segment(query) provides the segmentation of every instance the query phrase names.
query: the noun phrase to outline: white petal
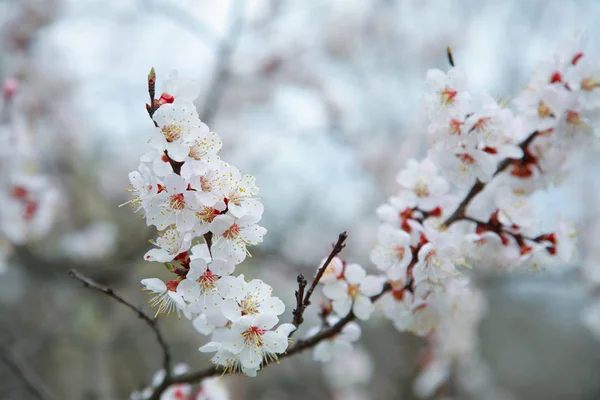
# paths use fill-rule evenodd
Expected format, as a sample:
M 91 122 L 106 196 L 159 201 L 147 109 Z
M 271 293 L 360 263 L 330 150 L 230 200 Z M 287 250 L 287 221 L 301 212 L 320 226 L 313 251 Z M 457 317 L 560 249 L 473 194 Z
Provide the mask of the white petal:
M 337 338 L 349 342 L 353 342 L 357 341 L 360 337 L 361 333 L 361 329 L 359 325 L 355 322 L 351 322 L 347 324 L 347 325 L 343 327 L 340 333 Z
M 144 255 L 144 259 L 147 261 L 165 262 L 172 261 L 175 256 L 174 254 L 170 254 L 166 251 L 162 249 L 151 249 Z
M 369 297 L 374 296 L 380 294 L 383 289 L 383 284 L 384 282 L 382 278 L 377 276 L 367 276 L 360 284 L 360 290 L 362 294 Z
M 275 315 L 279 315 L 285 312 L 285 304 L 277 297 L 270 297 L 265 300 L 259 308 L 259 312 L 270 313 Z
M 342 280 L 337 280 L 333 282 L 328 283 L 323 286 L 323 294 L 328 298 L 334 300 L 344 298 L 348 296 L 347 292 L 348 290 L 348 283 Z
M 216 259 L 211 263 L 210 267 L 211 271 L 220 276 L 224 276 L 229 275 L 234 272 L 235 268 L 235 264 L 233 262 L 220 259 Z
M 337 315 L 341 317 L 345 317 L 350 311 L 352 307 L 352 300 L 348 297 L 346 297 L 336 300 L 335 299 L 332 303 L 333 309 Z
M 363 267 L 357 264 L 348 264 L 345 269 L 344 276 L 349 284 L 359 284 L 366 276 L 366 272 Z
M 272 331 L 268 331 L 263 335 L 264 345 L 266 347 L 271 351 L 279 354 L 284 352 L 287 348 L 289 343 L 288 342 L 288 336 L 283 334 L 279 334 Z
M 221 303 L 220 307 L 223 314 L 226 318 L 235 323 L 242 315 L 242 310 L 237 301 L 230 299 L 224 299 Z
M 374 309 L 374 306 L 368 297 L 362 295 L 358 295 L 354 300 L 353 311 L 357 318 L 364 321 L 369 319 Z
M 143 280 L 142 279 L 141 284 L 145 286 L 146 289 L 156 293 L 161 293 L 166 291 L 167 289 L 166 284 L 161 280 L 157 278 L 148 278 Z

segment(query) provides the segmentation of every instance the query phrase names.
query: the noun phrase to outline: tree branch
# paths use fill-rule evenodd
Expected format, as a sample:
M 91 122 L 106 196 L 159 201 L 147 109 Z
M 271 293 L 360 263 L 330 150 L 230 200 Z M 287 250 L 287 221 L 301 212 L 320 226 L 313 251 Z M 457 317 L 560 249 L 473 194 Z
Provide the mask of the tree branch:
M 48 391 L 48 390 L 30 370 L 24 365 L 19 362 L 11 353 L 9 349 L 3 349 L 0 352 L 0 358 L 8 367 L 23 383 L 25 387 L 32 395 L 41 400 L 54 400 L 57 398 Z
M 168 380 L 171 374 L 171 370 L 170 366 L 171 362 L 171 357 L 170 350 L 160 330 L 156 319 L 149 316 L 140 309 L 129 302 L 114 292 L 112 288 L 98 283 L 73 269 L 69 273 L 70 276 L 83 283 L 84 286 L 101 292 L 112 298 L 118 302 L 126 306 L 133 311 L 152 329 L 161 348 L 163 353 L 163 361 L 162 366 L 166 373 L 165 380 Z
M 347 238 L 347 234 L 345 231 L 339 234 L 338 240 L 333 246 L 332 250 L 320 269 L 318 271 L 311 285 L 301 302 L 297 293 L 296 295 L 297 301 L 297 306 L 293 313 L 293 319 L 292 323 L 298 328 L 303 321 L 303 314 L 306 308 L 311 304 L 310 299 L 316 287 L 330 263 L 342 250 L 345 246 L 344 242 Z M 304 287 L 300 288 L 301 284 L 299 275 L 298 279 L 299 287 L 303 292 L 306 285 L 306 280 L 304 280 Z
M 279 360 L 290 357 L 298 353 L 302 352 L 315 346 L 322 341 L 336 336 L 349 323 L 357 319 L 351 311 L 349 314 L 330 327 L 319 332 L 308 338 L 296 341 L 294 345 L 287 351 L 279 356 Z M 224 373 L 226 371 L 221 367 L 211 367 L 204 370 L 194 372 L 171 377 L 167 380 L 166 378 L 154 391 L 149 400 L 159 400 L 160 396 L 170 385 L 184 383 L 192 384 L 201 382 L 205 378 L 216 376 Z M 387 292 L 391 290 L 392 288 L 389 282 L 386 282 L 381 293 L 370 298 L 372 302 L 376 301 Z
M 475 183 L 471 188 L 469 192 L 450 217 L 447 218 L 443 225 L 447 227 L 459 220 L 464 219 L 467 207 L 475 196 L 477 195 L 486 187 L 487 183 L 482 182 L 477 179 Z M 500 162 L 493 176 L 495 177 L 509 167 L 510 164 L 519 160 L 510 158 L 507 158 Z M 538 135 L 540 131 L 535 131 L 519 144 L 519 147 L 524 151 Z

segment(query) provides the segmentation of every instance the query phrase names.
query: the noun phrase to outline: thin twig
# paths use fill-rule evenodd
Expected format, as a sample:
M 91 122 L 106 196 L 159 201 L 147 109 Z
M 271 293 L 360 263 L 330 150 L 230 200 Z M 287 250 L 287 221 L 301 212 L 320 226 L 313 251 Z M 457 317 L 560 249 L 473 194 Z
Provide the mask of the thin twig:
M 332 338 L 339 334 L 346 325 L 357 318 L 351 311 L 347 316 L 339 320 L 332 326 L 322 330 L 310 337 L 305 339 L 297 340 L 291 348 L 277 358 L 280 360 L 289 357 L 314 347 L 321 341 Z M 206 378 L 223 374 L 225 372 L 224 367 L 211 367 L 204 370 L 189 373 L 171 377 L 168 382 L 166 380 L 156 388 L 149 400 L 158 400 L 163 392 L 172 384 L 187 383 L 191 384 L 200 382 Z M 386 283 L 383 288 L 383 292 L 370 298 L 372 302 L 376 301 L 387 292 L 392 289 L 390 284 Z
M 345 231 L 339 234 L 338 240 L 334 245 L 329 255 L 317 273 L 313 281 L 301 303 L 298 302 L 296 310 L 294 310 L 292 323 L 298 328 L 303 321 L 303 314 L 306 308 L 311 304 L 310 301 L 311 296 L 327 268 L 331 262 L 342 250 L 345 246 L 344 242 L 347 238 L 347 234 Z
M 304 292 L 307 285 L 307 281 L 302 273 L 297 277 L 298 289 L 295 293 L 296 301 L 296 307 L 292 312 L 294 320 L 298 324 L 294 324 L 297 326 L 303 322 L 303 306 Z
M 0 352 L 0 358 L 8 367 L 23 383 L 25 387 L 32 395 L 41 400 L 55 400 L 56 398 L 40 381 L 30 370 L 12 355 L 9 349 L 3 349 Z
M 151 317 L 119 295 L 115 293 L 113 289 L 107 286 L 99 284 L 86 276 L 73 269 L 69 273 L 69 275 L 83 283 L 84 286 L 102 292 L 120 303 L 126 306 L 133 311 L 152 329 L 161 348 L 163 353 L 163 369 L 166 371 L 165 380 L 170 377 L 171 371 L 170 365 L 171 363 L 171 355 L 170 350 L 160 330 L 156 319 Z
M 486 184 L 477 179 L 474 185 L 473 185 L 468 193 L 451 216 L 446 219 L 443 224 L 444 226 L 448 227 L 455 222 L 459 220 L 464 219 L 467 207 L 475 196 L 479 194 L 486 186 Z M 513 163 L 519 160 L 511 158 L 507 158 L 500 162 L 493 176 L 494 177 L 501 173 Z M 519 144 L 519 147 L 524 151 L 538 135 L 540 131 L 535 131 Z

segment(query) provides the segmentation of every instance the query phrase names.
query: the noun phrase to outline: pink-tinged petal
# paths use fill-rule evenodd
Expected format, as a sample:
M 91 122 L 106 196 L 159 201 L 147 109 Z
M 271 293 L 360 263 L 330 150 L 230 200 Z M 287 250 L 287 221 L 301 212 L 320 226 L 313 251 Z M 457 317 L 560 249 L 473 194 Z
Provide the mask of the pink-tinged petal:
M 351 284 L 359 284 L 366 276 L 366 272 L 363 267 L 357 264 L 348 264 L 345 269 L 344 276 L 347 282 Z
M 354 300 L 353 311 L 357 318 L 364 321 L 369 319 L 371 315 L 374 310 L 374 306 L 371 301 L 368 297 L 362 295 L 358 295 Z
M 345 317 L 350 311 L 352 307 L 352 301 L 349 297 L 345 297 L 337 300 L 334 300 L 332 303 L 333 309 L 336 314 L 341 317 Z
M 323 293 L 326 297 L 330 299 L 335 300 L 347 297 L 348 287 L 348 283 L 342 280 L 338 280 L 333 282 L 325 284 L 323 287 Z

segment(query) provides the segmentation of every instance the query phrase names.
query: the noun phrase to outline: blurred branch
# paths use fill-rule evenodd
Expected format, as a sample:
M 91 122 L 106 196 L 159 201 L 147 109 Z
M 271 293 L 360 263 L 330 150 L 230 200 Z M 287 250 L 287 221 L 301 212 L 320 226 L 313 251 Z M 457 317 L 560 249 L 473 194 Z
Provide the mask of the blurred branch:
M 244 2 L 240 0 L 233 0 L 230 9 L 231 20 L 228 32 L 225 37 L 221 40 L 217 52 L 212 81 L 207 91 L 203 105 L 203 110 L 200 116 L 201 120 L 206 123 L 210 122 L 217 112 L 230 76 L 230 69 L 229 65 L 231 57 L 241 34 L 243 22 L 243 16 Z
M 171 357 L 170 350 L 158 326 L 157 320 L 149 316 L 140 309 L 130 303 L 119 295 L 115 293 L 113 289 L 107 286 L 98 283 L 87 277 L 75 270 L 70 270 L 69 275 L 83 283 L 84 286 L 101 292 L 116 300 L 118 302 L 126 306 L 136 313 L 139 318 L 143 319 L 146 324 L 152 329 L 161 348 L 163 353 L 163 368 L 165 371 L 165 380 L 170 379 L 171 367 L 170 369 Z
M 0 351 L 0 358 L 8 367 L 23 383 L 25 387 L 32 395 L 41 400 L 54 400 L 57 398 L 48 391 L 48 390 L 28 367 L 15 358 L 9 349 L 3 348 Z
M 176 26 L 186 29 L 198 36 L 208 45 L 212 45 L 216 40 L 216 34 L 202 21 L 200 21 L 192 16 L 189 12 L 183 10 L 172 2 L 165 2 L 164 0 L 154 1 L 148 6 L 145 5 L 143 0 L 140 2 L 143 8 L 154 13 L 158 14 L 162 17 L 170 18 Z

